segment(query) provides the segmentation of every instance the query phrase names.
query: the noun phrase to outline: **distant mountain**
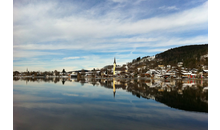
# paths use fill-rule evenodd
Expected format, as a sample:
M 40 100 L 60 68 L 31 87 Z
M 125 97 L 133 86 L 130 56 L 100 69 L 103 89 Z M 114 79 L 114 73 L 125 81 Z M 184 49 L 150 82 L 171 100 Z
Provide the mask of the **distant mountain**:
M 208 54 L 208 44 L 203 44 L 201 45 L 190 45 L 173 48 L 172 48 L 168 50 L 163 52 L 156 55 L 155 56 L 156 59 L 162 59 L 161 64 L 168 65 L 168 64 L 172 65 L 176 65 L 179 62 L 183 62 L 183 66 L 189 68 L 196 68 L 200 65 L 208 65 L 208 57 L 203 56 Z

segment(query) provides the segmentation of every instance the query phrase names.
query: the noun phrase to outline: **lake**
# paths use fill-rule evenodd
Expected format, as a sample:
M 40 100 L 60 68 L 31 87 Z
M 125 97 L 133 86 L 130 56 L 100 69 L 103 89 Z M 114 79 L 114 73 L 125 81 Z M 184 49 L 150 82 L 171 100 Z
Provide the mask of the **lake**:
M 120 130 L 124 129 L 129 130 L 139 129 L 170 130 L 208 130 L 208 90 L 206 89 L 208 86 L 208 80 L 164 80 L 130 79 L 119 79 L 115 78 L 103 79 L 82 79 L 82 80 L 63 78 L 13 78 L 13 126 L 14 130 L 64 130 L 68 129 L 81 130 L 91 130 L 116 129 Z

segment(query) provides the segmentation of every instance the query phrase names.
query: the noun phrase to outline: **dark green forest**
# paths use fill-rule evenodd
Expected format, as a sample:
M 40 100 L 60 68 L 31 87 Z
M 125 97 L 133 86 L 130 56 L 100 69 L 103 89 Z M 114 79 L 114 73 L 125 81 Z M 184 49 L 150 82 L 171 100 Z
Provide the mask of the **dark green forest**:
M 168 65 L 168 64 L 172 65 L 176 65 L 179 62 L 183 62 L 183 66 L 189 68 L 199 68 L 201 64 L 202 65 L 208 65 L 208 58 L 202 58 L 200 57 L 208 53 L 208 44 L 203 44 L 201 45 L 190 45 L 173 48 L 170 49 L 164 52 L 160 53 L 156 55 L 155 54 L 156 59 L 162 59 L 162 60 L 161 64 Z

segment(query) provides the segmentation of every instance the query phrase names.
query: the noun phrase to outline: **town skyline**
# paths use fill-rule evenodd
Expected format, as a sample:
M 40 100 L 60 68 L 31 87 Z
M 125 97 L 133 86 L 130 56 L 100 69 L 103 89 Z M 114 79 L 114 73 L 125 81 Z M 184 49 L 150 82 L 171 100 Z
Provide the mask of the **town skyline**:
M 120 65 L 138 57 L 151 56 L 168 49 L 180 46 L 187 45 L 204 44 L 208 43 L 208 0 L 194 1 L 178 1 L 174 0 L 164 1 L 149 1 L 139 0 L 135 2 L 124 0 L 83 1 L 62 1 L 58 0 L 54 1 L 28 1 L 21 0 L 19 1 L 13 1 L 13 70 L 23 71 L 27 68 L 30 70 L 39 70 L 43 71 L 50 70 L 60 70 L 64 68 L 67 70 L 71 70 L 99 68 L 112 63 L 112 58 L 116 57 Z

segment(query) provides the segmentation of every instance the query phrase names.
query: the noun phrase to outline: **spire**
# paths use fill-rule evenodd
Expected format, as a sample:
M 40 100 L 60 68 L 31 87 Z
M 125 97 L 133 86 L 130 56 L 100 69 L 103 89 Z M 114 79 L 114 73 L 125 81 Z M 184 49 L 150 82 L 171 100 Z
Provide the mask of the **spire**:
M 114 64 L 116 64 L 116 61 L 114 56 Z

